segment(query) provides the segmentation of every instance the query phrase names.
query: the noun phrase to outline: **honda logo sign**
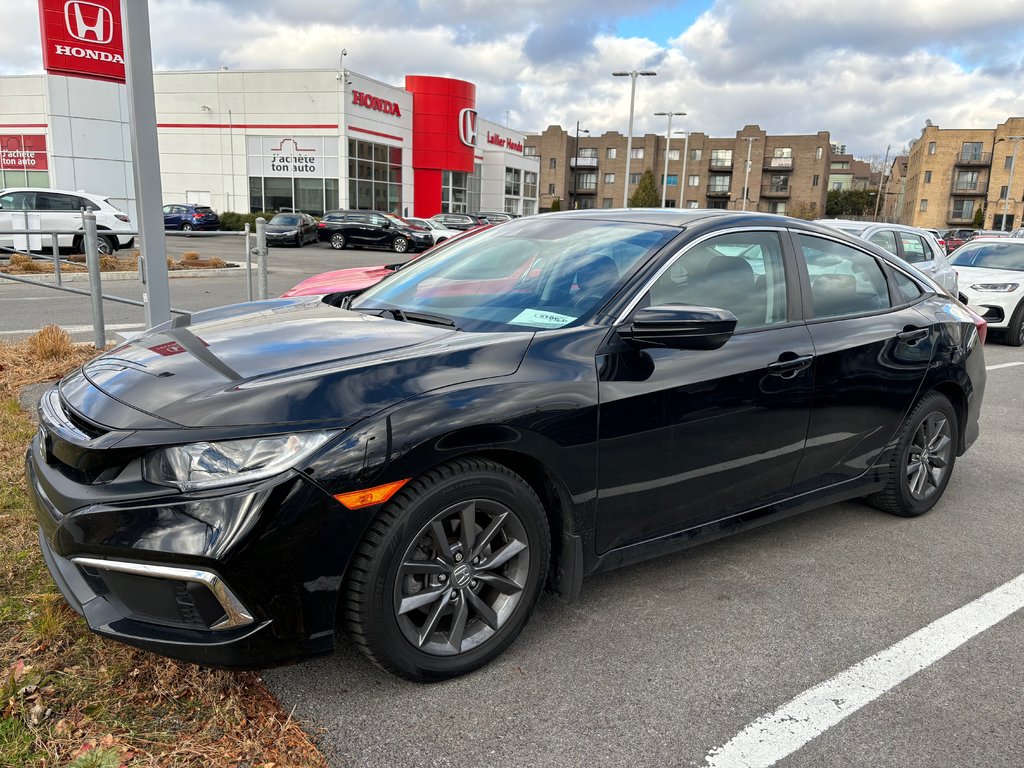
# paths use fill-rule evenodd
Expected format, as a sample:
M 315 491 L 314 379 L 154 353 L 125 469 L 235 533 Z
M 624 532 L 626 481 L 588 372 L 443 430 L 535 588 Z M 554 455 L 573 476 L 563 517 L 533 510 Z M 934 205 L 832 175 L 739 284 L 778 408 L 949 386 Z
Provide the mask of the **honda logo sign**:
M 120 0 L 39 0 L 44 68 L 50 73 L 121 82 L 125 82 L 125 69 Z
M 469 108 L 465 108 L 460 111 L 458 121 L 458 127 L 459 137 L 462 143 L 471 147 L 476 147 L 477 129 L 477 114 L 476 110 Z
M 110 9 L 98 4 L 81 0 L 69 0 L 64 7 L 65 24 L 68 32 L 74 39 L 84 42 L 90 42 L 105 46 L 111 42 L 113 35 L 113 15 Z

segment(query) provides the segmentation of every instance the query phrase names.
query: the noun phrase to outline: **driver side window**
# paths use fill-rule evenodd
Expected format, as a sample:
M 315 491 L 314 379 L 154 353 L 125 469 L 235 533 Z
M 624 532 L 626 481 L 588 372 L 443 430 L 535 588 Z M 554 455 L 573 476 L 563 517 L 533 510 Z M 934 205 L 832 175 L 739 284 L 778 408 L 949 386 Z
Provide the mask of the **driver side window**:
M 738 318 L 737 329 L 754 328 L 788 322 L 786 279 L 780 241 L 777 233 L 751 231 L 718 236 L 692 246 L 682 253 L 656 281 L 648 293 L 649 306 L 679 304 L 726 309 Z

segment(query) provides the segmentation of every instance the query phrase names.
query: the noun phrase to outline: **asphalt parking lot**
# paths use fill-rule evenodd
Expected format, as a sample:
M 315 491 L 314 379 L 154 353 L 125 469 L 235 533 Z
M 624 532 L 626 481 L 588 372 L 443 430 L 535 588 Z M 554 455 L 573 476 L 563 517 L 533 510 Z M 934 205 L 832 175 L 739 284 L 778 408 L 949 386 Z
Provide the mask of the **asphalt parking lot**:
M 800 721 L 783 711 L 780 724 L 746 727 L 815 687 L 1022 574 L 1020 464 L 1024 435 L 1021 416 L 1024 352 L 989 342 L 985 355 L 990 369 L 980 440 L 957 464 L 954 478 L 938 508 L 918 519 L 894 518 L 856 502 L 834 505 L 702 547 L 586 580 L 581 601 L 570 606 L 546 594 L 518 642 L 492 665 L 465 678 L 433 685 L 404 683 L 376 669 L 342 636 L 336 654 L 263 674 L 284 706 L 311 729 L 333 766 L 633 766 L 800 767 L 1021 766 L 1024 754 L 1021 744 L 1024 613 L 1015 611 L 930 664 L 926 659 L 940 638 L 924 636 L 914 658 L 919 670 L 807 741 Z M 774 739 L 796 749 L 775 762 L 766 746 Z M 736 749 L 735 739 L 743 731 L 755 749 Z
M 581 600 L 571 606 L 545 594 L 524 633 L 496 663 L 466 678 L 428 686 L 402 682 L 374 668 L 343 636 L 336 654 L 263 674 L 285 708 L 306 725 L 334 766 L 745 766 L 1015 766 L 1024 764 L 1021 743 L 1024 616 L 1011 593 L 1004 615 L 990 625 L 959 619 L 956 611 L 1022 575 L 1021 493 L 1023 351 L 990 342 L 985 350 L 989 372 L 980 440 L 958 464 L 944 499 L 930 514 L 918 519 L 893 518 L 856 502 L 834 505 L 702 547 L 586 580 Z M 0 281 L 0 339 L 16 339 L 51 321 L 74 327 L 88 325 L 89 299 Z M 309 275 L 329 269 L 393 262 L 394 253 L 309 247 L 271 250 L 270 290 L 274 296 Z M 806 692 L 905 642 L 917 638 L 911 665 L 882 656 L 884 684 L 860 708 L 850 705 L 869 685 L 861 678 L 828 694 L 834 711 L 791 714 Z M 172 304 L 192 310 L 245 299 L 244 276 L 171 280 Z M 141 329 L 141 309 L 111 305 L 107 328 Z M 951 634 L 920 633 L 949 615 L 968 638 L 936 652 Z M 137 297 L 142 291 L 136 282 L 109 283 L 108 291 Z

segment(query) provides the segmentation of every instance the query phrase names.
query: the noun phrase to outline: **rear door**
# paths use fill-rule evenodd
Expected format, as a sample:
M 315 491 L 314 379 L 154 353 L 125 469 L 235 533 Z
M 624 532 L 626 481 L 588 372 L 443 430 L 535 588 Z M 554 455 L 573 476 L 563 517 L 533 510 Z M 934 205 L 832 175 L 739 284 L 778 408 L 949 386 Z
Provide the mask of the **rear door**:
M 82 206 L 82 200 L 76 195 L 45 191 L 38 191 L 36 195 L 36 208 L 40 214 L 40 226 L 42 230 L 79 230 L 83 227 L 80 212 Z M 58 239 L 61 246 L 70 246 L 73 240 L 73 235 L 60 235 Z M 44 247 L 49 247 L 51 242 L 50 236 L 44 235 L 42 241 Z
M 910 298 L 895 283 L 894 272 L 873 254 L 825 236 L 797 233 L 793 234 L 806 297 L 807 324 L 815 351 L 814 391 L 805 453 L 796 477 L 798 488 L 823 486 L 855 478 L 867 470 L 892 438 L 916 399 L 937 343 L 937 329 L 912 306 L 917 297 Z

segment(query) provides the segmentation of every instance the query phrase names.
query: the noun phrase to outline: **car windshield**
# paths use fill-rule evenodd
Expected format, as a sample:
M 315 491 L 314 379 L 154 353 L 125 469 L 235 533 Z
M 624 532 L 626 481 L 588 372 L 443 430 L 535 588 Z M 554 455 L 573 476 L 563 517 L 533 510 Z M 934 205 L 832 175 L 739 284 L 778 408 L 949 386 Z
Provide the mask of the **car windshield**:
M 969 242 L 958 250 L 951 263 L 956 266 L 978 267 L 990 269 L 1013 270 L 1024 271 L 1024 243 L 1003 242 L 993 243 L 973 243 Z
M 422 228 L 416 224 L 399 216 L 392 214 L 383 214 L 386 219 L 387 219 L 395 225 L 408 228 Z
M 296 226 L 300 224 L 300 216 L 291 214 L 277 214 L 270 220 L 269 225 Z
M 867 223 L 849 221 L 835 220 L 819 220 L 817 223 L 823 224 L 834 229 L 857 236 L 859 236 L 867 227 Z
M 678 229 L 637 223 L 553 218 L 514 222 L 456 241 L 435 255 L 416 260 L 383 282 L 362 293 L 355 301 L 354 310 L 385 314 L 390 310 L 426 313 L 451 319 L 459 329 L 485 332 L 518 329 L 553 329 L 584 321 L 618 289 L 640 264 L 678 233 Z

